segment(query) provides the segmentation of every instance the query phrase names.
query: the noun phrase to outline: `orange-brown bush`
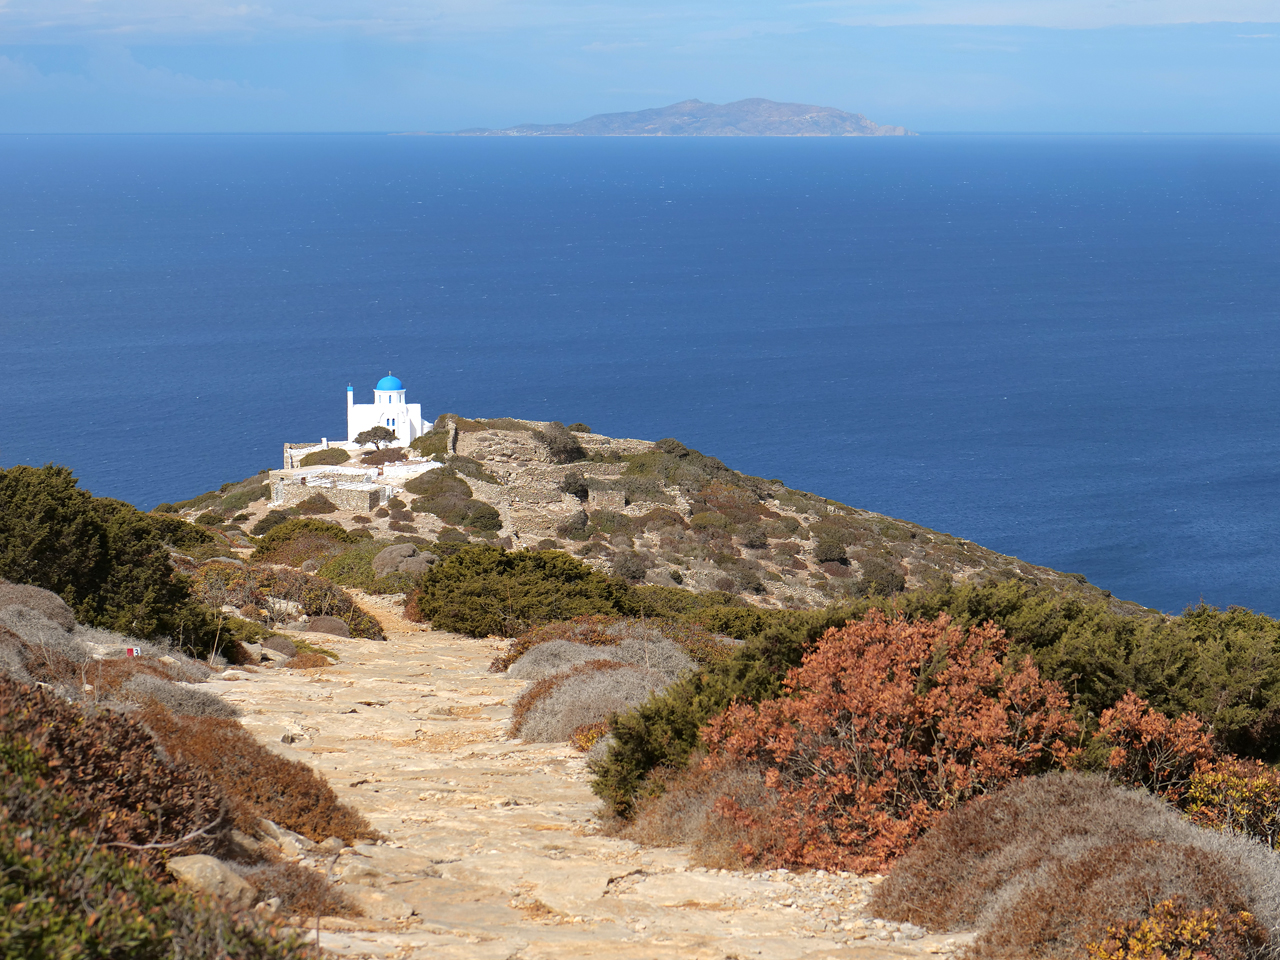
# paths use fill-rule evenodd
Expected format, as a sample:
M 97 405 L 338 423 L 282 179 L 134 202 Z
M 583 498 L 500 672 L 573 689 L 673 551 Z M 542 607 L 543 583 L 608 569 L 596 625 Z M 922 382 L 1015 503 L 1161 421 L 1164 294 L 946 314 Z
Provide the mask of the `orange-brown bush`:
M 1144 787 L 1176 804 L 1183 796 L 1195 772 L 1211 763 L 1216 753 L 1209 731 L 1194 713 L 1185 714 L 1173 720 L 1150 708 L 1146 701 L 1130 691 L 1112 708 L 1102 711 L 1096 742 L 1111 748 L 1106 762 L 1111 776 L 1121 783 Z
M 20 685 L 0 676 L 0 742 L 27 742 L 39 760 L 53 771 L 60 792 L 97 819 L 85 826 L 105 845 L 114 843 L 143 844 L 172 842 L 198 830 L 214 827 L 173 853 L 216 853 L 223 847 L 230 830 L 223 792 L 208 774 L 188 764 L 162 756 L 146 730 L 131 717 L 114 714 L 98 714 L 63 701 L 38 688 Z M 154 851 L 143 851 L 143 856 L 154 860 Z
M 1269 927 L 1280 923 L 1280 857 L 1249 840 L 1197 828 L 1180 817 L 1174 808 L 1145 791 L 1122 788 L 1097 775 L 1051 773 L 1043 777 L 1025 778 L 946 814 L 894 867 L 885 882 L 876 889 L 868 908 L 874 915 L 940 930 L 977 927 L 976 958 L 1082 957 L 1087 943 L 1104 941 L 1108 926 L 1143 919 L 1157 902 L 1181 896 L 1190 910 L 1252 911 Z
M 231 801 L 238 826 L 247 833 L 257 833 L 259 818 L 265 818 L 318 842 L 335 835 L 348 843 L 378 835 L 360 814 L 339 802 L 332 789 L 305 764 L 289 760 L 263 747 L 233 719 L 176 717 L 154 707 L 143 712 L 143 721 L 170 754 L 205 772 Z
M 882 869 L 903 853 L 941 813 L 1017 778 L 1063 763 L 1071 753 L 1067 743 L 1077 728 L 1069 716 L 1066 696 L 1057 685 L 1043 680 L 1030 659 L 1006 660 L 1007 636 L 992 623 L 964 630 L 953 626 L 945 614 L 932 621 L 889 620 L 876 609 L 863 620 L 827 632 L 785 680 L 785 697 L 751 706 L 734 706 L 712 720 L 704 730 L 711 764 L 763 763 L 767 785 L 778 793 L 777 824 L 767 849 L 742 851 L 749 861 L 860 871 Z M 748 828 L 759 823 L 752 811 L 727 800 L 720 809 Z
M 300 916 L 304 917 L 327 916 L 357 917 L 363 914 L 352 901 L 317 872 L 294 863 L 285 862 L 259 866 L 245 872 L 242 877 L 255 888 L 258 901 L 280 897 L 279 912 L 285 916 Z
M 609 733 L 609 725 L 607 721 L 600 721 L 580 726 L 574 730 L 569 742 L 575 749 L 581 752 L 588 752 L 600 740 Z
M 1189 910 L 1183 897 L 1175 897 L 1157 904 L 1147 918 L 1109 925 L 1105 941 L 1086 944 L 1090 960 L 1170 960 L 1174 958 L 1201 958 L 1213 960 L 1247 956 L 1251 950 L 1257 950 L 1266 935 L 1248 912 L 1228 913 L 1211 909 Z

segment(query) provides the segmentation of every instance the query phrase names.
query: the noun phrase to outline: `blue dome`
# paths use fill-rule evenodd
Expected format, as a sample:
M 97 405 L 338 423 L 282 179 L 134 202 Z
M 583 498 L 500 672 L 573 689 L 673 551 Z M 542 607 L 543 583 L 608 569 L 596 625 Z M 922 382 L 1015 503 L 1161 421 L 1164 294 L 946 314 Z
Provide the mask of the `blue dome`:
M 377 383 L 375 389 L 381 391 L 398 391 L 403 389 L 403 383 L 397 378 L 389 374 Z

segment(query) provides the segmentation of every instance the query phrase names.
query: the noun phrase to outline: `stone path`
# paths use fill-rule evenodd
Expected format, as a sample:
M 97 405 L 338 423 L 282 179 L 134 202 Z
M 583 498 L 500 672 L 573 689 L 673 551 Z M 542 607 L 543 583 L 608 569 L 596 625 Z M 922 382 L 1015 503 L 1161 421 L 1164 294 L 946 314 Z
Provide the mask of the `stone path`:
M 865 918 L 860 909 L 875 878 L 778 872 L 752 874 L 691 868 L 683 851 L 645 848 L 599 834 L 584 759 L 567 746 L 530 744 L 505 738 L 510 706 L 524 684 L 486 671 L 498 644 L 427 630 L 403 620 L 389 598 L 360 597 L 387 629 L 387 643 L 307 635 L 341 655 L 341 664 L 318 670 L 229 671 L 214 682 L 218 693 L 244 708 L 244 726 L 273 750 L 309 764 L 328 780 L 342 800 L 360 810 L 387 839 L 334 853 L 305 852 L 304 861 L 332 874 L 362 906 L 367 917 L 354 921 L 326 918 L 320 923 L 320 943 L 342 957 L 417 960 L 562 960 L 605 957 L 621 960 L 697 960 L 823 958 L 885 959 L 950 954 L 959 942 Z

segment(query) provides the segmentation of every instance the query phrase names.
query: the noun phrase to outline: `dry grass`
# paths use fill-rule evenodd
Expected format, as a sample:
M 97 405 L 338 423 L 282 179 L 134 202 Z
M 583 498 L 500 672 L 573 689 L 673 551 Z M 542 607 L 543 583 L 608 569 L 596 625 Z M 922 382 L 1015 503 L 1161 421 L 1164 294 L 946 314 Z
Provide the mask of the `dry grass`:
M 740 870 L 749 865 L 751 852 L 768 846 L 768 825 L 774 819 L 770 814 L 776 803 L 776 797 L 765 784 L 763 769 L 757 765 L 725 766 L 697 762 L 664 782 L 663 792 L 640 803 L 632 821 L 617 821 L 612 833 L 644 845 L 665 847 L 689 845 L 695 862 L 706 867 Z M 726 798 L 742 809 L 754 810 L 756 823 L 749 825 L 722 815 L 717 809 Z
M 285 916 L 305 917 L 336 916 L 351 918 L 362 916 L 360 909 L 347 897 L 317 872 L 294 863 L 277 863 L 260 866 L 244 872 L 243 878 L 255 888 L 259 902 L 279 896 L 281 901 L 279 912 Z
M 15 606 L 21 606 L 34 611 L 61 626 L 64 631 L 70 632 L 75 626 L 75 617 L 73 612 L 61 598 L 52 592 L 35 586 L 6 582 L 0 582 L 0 609 Z
M 293 669 L 311 669 L 331 666 L 333 661 L 319 653 L 308 652 L 299 654 L 284 662 L 283 666 Z

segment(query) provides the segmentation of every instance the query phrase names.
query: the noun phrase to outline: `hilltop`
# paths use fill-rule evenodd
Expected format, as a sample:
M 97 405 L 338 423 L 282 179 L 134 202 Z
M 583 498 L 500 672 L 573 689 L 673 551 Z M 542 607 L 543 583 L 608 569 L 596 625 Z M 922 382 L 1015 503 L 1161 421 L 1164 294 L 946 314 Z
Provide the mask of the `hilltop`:
M 779 103 L 761 98 L 751 98 L 721 105 L 691 99 L 667 106 L 637 111 L 596 115 L 574 123 L 541 125 L 525 124 L 498 130 L 476 128 L 459 131 L 452 135 L 473 136 L 891 136 L 916 135 L 900 126 L 878 125 L 861 114 L 851 113 L 830 107 L 793 103 Z
M 283 469 L 181 504 L 187 517 L 223 522 L 234 519 L 248 531 L 272 510 L 267 483 L 290 514 L 313 512 L 379 540 L 491 542 L 512 549 L 562 549 L 605 573 L 615 573 L 628 580 L 704 593 L 716 591 L 734 594 L 761 608 L 815 608 L 867 594 L 886 595 L 907 589 L 1014 581 L 1091 601 L 1106 601 L 1116 612 L 1143 613 L 1139 605 L 1119 602 L 1079 574 L 1065 573 L 995 552 L 963 538 L 787 487 L 783 482 L 746 475 L 673 439 L 652 441 L 606 437 L 585 427 L 515 419 L 473 419 L 446 414 L 407 450 L 356 453 L 356 457 L 324 470 Z M 374 509 L 354 509 L 324 499 L 306 507 L 300 501 L 326 493 L 316 485 L 351 480 L 361 456 L 381 464 L 387 504 Z M 349 456 L 346 451 L 321 451 L 291 444 L 293 462 Z M 373 477 L 379 466 L 362 467 Z

